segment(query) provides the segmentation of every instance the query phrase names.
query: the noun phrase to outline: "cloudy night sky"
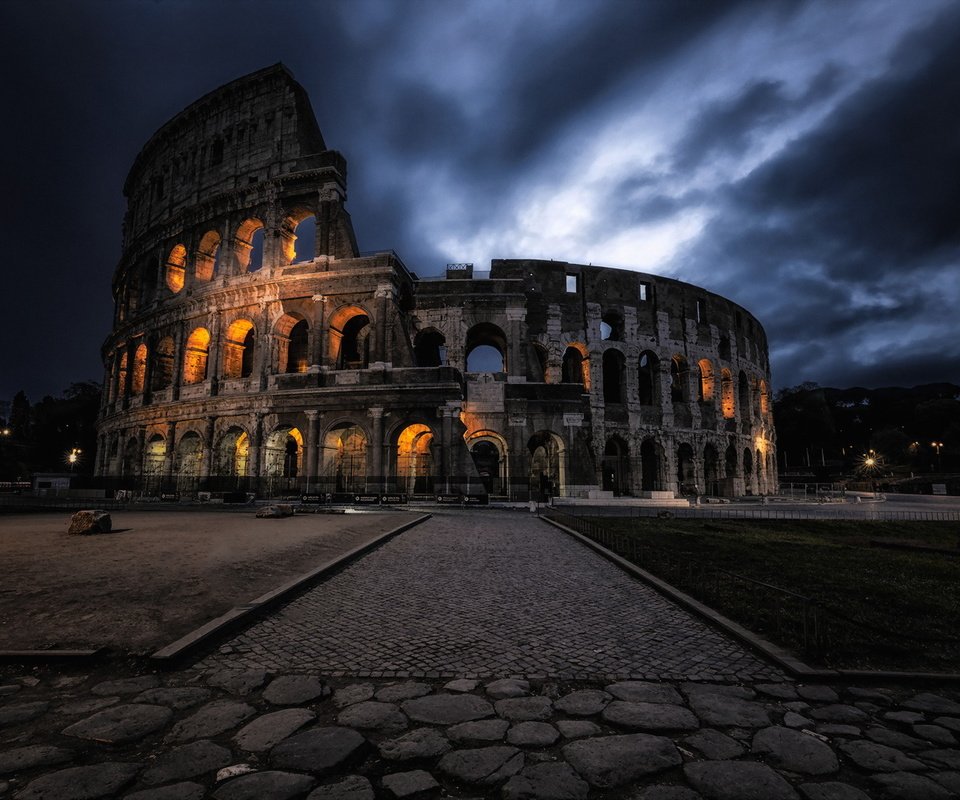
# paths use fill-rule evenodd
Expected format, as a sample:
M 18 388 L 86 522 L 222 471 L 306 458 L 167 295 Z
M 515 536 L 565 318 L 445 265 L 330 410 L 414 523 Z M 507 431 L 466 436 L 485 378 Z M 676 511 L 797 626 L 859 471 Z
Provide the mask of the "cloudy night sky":
M 0 402 L 23 387 L 32 403 L 79 380 L 102 380 L 99 349 L 112 324 L 111 276 L 120 254 L 123 179 L 142 145 L 163 123 L 207 91 L 281 60 L 308 91 L 327 145 L 344 153 L 350 166 L 348 203 L 362 250 L 394 248 L 418 275 L 438 275 L 448 261 L 470 261 L 487 270 L 490 258 L 531 257 L 630 268 L 696 283 L 745 305 L 765 325 L 771 348 L 774 385 L 889 386 L 960 380 L 960 5 L 946 0 L 856 0 L 813 2 L 717 2 L 586 0 L 328 0 L 3 0 L 0 9 L 3 273 L 0 324 Z

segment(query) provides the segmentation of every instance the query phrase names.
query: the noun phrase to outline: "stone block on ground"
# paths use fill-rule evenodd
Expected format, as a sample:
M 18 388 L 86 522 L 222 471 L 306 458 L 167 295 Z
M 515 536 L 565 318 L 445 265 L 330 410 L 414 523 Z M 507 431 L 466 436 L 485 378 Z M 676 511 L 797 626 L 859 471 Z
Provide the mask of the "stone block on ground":
M 206 791 L 203 785 L 193 782 L 181 782 L 166 786 L 147 789 L 125 795 L 123 800 L 202 800 L 206 795 Z
M 364 754 L 367 748 L 367 741 L 360 733 L 348 728 L 331 726 L 311 729 L 289 737 L 273 748 L 269 757 L 271 765 L 282 769 L 305 770 L 318 774 L 326 774 L 349 765 Z
M 48 745 L 29 745 L 6 750 L 0 751 L 0 775 L 8 775 L 37 767 L 57 765 L 71 761 L 74 757 L 74 750 Z
M 896 772 L 885 775 L 875 775 L 870 778 L 871 782 L 878 790 L 874 793 L 876 800 L 948 800 L 952 797 L 952 793 L 929 778 L 905 772 Z
M 236 727 L 242 722 L 255 714 L 256 710 L 248 704 L 230 700 L 217 700 L 204 705 L 190 716 L 175 724 L 165 739 L 166 743 L 186 741 L 194 739 L 215 737 Z
M 688 696 L 690 707 L 703 724 L 719 727 L 731 727 L 754 728 L 768 727 L 771 723 L 769 714 L 762 704 L 749 700 L 745 694 L 729 691 L 740 687 L 705 686 L 696 685 L 683 687 Z
M 694 789 L 710 800 L 798 800 L 798 795 L 788 782 L 774 770 L 766 765 L 754 762 L 730 761 L 711 761 L 684 764 L 684 772 L 688 781 Z
M 525 721 L 513 725 L 507 733 L 507 742 L 512 745 L 520 747 L 538 748 L 549 747 L 558 741 L 560 737 L 559 731 L 550 723 L 535 721 Z
M 828 781 L 821 783 L 809 783 L 800 785 L 799 790 L 804 800 L 871 800 L 869 796 L 857 788 L 845 783 Z
M 698 751 L 706 758 L 712 760 L 727 760 L 740 757 L 745 751 L 744 746 L 734 738 L 713 729 L 702 729 L 682 739 L 684 744 Z
M 69 726 L 61 732 L 65 735 L 102 743 L 119 744 L 137 741 L 167 725 L 173 717 L 172 709 L 162 706 L 143 704 L 126 704 L 106 709 Z
M 555 724 L 563 737 L 567 739 L 575 739 L 597 735 L 601 732 L 601 728 L 594 723 L 586 720 L 559 720 Z
M 432 692 L 432 686 L 421 682 L 407 681 L 409 682 L 391 684 L 378 690 L 375 695 L 376 700 L 383 702 L 389 702 L 394 703 L 427 695 Z
M 589 786 L 567 763 L 546 763 L 527 766 L 507 781 L 502 790 L 502 800 L 586 800 L 589 792 Z
M 135 697 L 132 702 L 167 706 L 176 711 L 183 710 L 209 700 L 210 696 L 210 691 L 202 687 L 172 687 L 168 688 L 153 688 L 142 692 Z
M 139 764 L 116 762 L 103 762 L 97 764 L 70 768 L 46 774 L 32 781 L 16 795 L 16 800 L 75 800 L 79 798 L 100 798 L 113 796 L 124 786 L 131 782 L 141 768 Z
M 689 731 L 699 729 L 699 722 L 696 716 L 686 707 L 679 705 L 615 700 L 607 705 L 602 714 L 602 719 L 612 725 L 633 730 L 666 730 Z
M 263 771 L 240 776 L 225 783 L 212 794 L 218 800 L 286 800 L 304 795 L 316 782 L 312 776 L 278 771 Z
M 364 730 L 374 730 L 386 733 L 392 733 L 404 730 L 408 727 L 408 722 L 406 717 L 395 704 L 376 701 L 365 701 L 347 707 L 338 714 L 337 723 L 342 726 Z
M 498 700 L 494 705 L 496 711 L 499 716 L 512 722 L 546 720 L 550 718 L 554 709 L 549 698 L 541 696 L 533 696 L 531 697 L 520 697 Z
M 838 746 L 841 752 L 858 766 L 865 770 L 873 772 L 888 772 L 921 770 L 925 768 L 923 763 L 907 756 L 898 750 L 887 746 L 862 740 L 857 740 L 842 743 Z
M 926 692 L 917 694 L 902 703 L 903 708 L 910 710 L 928 712 L 938 714 L 946 714 L 953 715 L 960 714 L 960 702 L 949 699 L 936 694 Z
M 423 770 L 416 770 L 407 772 L 385 775 L 382 780 L 383 787 L 389 796 L 398 800 L 418 800 L 439 792 L 440 786 L 430 773 Z
M 615 736 L 602 736 L 576 741 L 562 747 L 562 752 L 568 763 L 592 786 L 603 789 L 624 785 L 645 776 L 678 766 L 681 762 L 681 756 L 673 742 L 664 737 L 640 733 Z
M 73 513 L 67 534 L 98 534 L 111 532 L 112 526 L 112 518 L 109 512 L 102 510 L 81 510 Z
M 267 679 L 267 672 L 263 670 L 246 670 L 224 669 L 207 676 L 206 681 L 209 686 L 222 689 L 234 695 L 244 695 L 261 687 Z
M 401 705 L 402 711 L 412 720 L 430 724 L 449 725 L 492 717 L 495 709 L 484 699 L 474 695 L 464 694 L 433 694 L 405 701 Z
M 449 740 L 440 732 L 432 728 L 418 728 L 399 737 L 379 743 L 378 748 L 382 757 L 390 761 L 404 761 L 418 759 L 434 758 L 442 755 L 452 749 Z
M 266 518 L 271 519 L 291 517 L 294 516 L 294 509 L 292 505 L 286 504 L 272 504 L 264 506 L 257 510 L 256 515 L 257 518 Z
M 487 742 L 502 741 L 510 724 L 507 720 L 500 719 L 485 719 L 456 724 L 447 728 L 446 733 L 451 740 L 457 742 Z
M 141 778 L 143 782 L 152 785 L 184 780 L 215 771 L 231 763 L 232 757 L 229 750 L 208 740 L 199 740 L 161 753 L 153 765 L 144 772 Z
M 520 679 L 507 678 L 496 680 L 487 684 L 484 688 L 486 694 L 495 700 L 527 696 L 530 692 L 530 686 L 528 681 Z
M 318 787 L 308 796 L 307 800 L 374 800 L 374 790 L 369 780 L 365 777 L 358 775 L 350 775 L 338 781 Z
M 274 705 L 299 705 L 330 695 L 330 689 L 324 682 L 315 676 L 305 675 L 287 675 L 275 678 L 264 691 L 262 696 L 268 702 Z
M 831 774 L 839 770 L 839 762 L 833 751 L 828 745 L 812 736 L 784 727 L 775 726 L 759 730 L 753 738 L 752 748 L 754 753 L 766 754 L 775 766 L 788 771 L 806 775 L 820 775 Z
M 315 714 L 307 709 L 291 708 L 265 714 L 251 721 L 234 736 L 233 740 L 240 749 L 249 752 L 259 752 L 266 751 L 290 736 L 306 724 L 315 719 Z
M 524 764 L 524 757 L 517 748 L 506 746 L 491 746 L 482 748 L 458 750 L 447 753 L 439 761 L 438 768 L 442 773 L 455 780 L 470 784 L 485 785 L 497 785 L 521 770 Z
M 554 702 L 554 708 L 558 711 L 573 716 L 591 716 L 600 713 L 613 698 L 608 692 L 596 690 L 582 690 L 569 693 Z
M 49 703 L 42 701 L 31 702 L 0 706 L 0 728 L 11 725 L 33 720 L 42 715 L 49 709 Z
M 605 691 L 617 699 L 632 702 L 664 703 L 671 704 L 681 704 L 683 700 L 679 693 L 671 685 L 642 681 L 621 681 L 605 687 Z

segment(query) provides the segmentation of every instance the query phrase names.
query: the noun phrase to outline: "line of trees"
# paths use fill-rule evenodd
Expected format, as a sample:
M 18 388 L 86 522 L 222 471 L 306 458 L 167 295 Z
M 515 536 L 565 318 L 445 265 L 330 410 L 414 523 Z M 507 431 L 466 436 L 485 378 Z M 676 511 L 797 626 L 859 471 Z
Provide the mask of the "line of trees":
M 23 391 L 18 392 L 9 404 L 6 418 L 0 416 L 0 481 L 27 481 L 35 472 L 68 472 L 72 470 L 78 474 L 92 474 L 96 443 L 96 421 L 100 403 L 101 386 L 94 382 L 72 383 L 62 394 L 56 397 L 46 396 L 32 406 Z M 72 466 L 67 458 L 71 452 L 76 452 L 76 461 Z

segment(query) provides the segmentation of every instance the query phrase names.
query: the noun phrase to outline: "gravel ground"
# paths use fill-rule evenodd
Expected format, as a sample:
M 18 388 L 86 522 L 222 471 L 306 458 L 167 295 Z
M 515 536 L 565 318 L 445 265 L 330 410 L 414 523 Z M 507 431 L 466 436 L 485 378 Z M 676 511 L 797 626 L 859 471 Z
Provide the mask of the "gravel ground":
M 0 650 L 106 647 L 133 654 L 152 652 L 236 605 L 241 604 L 310 569 L 411 519 L 411 514 L 401 512 L 301 516 L 275 520 L 255 518 L 253 512 L 155 511 L 113 512 L 113 534 L 88 536 L 68 535 L 69 512 L 0 516 Z

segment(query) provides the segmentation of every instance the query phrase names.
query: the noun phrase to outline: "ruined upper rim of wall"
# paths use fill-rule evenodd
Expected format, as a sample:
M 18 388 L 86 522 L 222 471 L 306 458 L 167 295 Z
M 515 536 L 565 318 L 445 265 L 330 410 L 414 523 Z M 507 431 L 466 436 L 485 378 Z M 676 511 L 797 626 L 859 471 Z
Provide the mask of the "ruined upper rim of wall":
M 709 326 L 751 339 L 757 347 L 743 356 L 768 374 L 767 343 L 763 328 L 753 315 L 730 300 L 683 281 L 628 270 L 580 265 L 559 261 L 512 259 L 494 260 L 485 279 L 417 279 L 392 252 L 361 258 L 345 208 L 347 168 L 341 153 L 327 149 L 306 92 L 284 65 L 276 64 L 233 81 L 203 96 L 160 127 L 138 154 L 123 188 L 129 204 L 124 222 L 124 252 L 113 281 L 119 307 L 135 282 L 140 298 L 117 323 L 104 345 L 104 355 L 175 308 L 189 314 L 200 299 L 223 310 L 251 303 L 250 285 L 274 285 L 287 266 L 296 271 L 301 294 L 311 263 L 315 266 L 316 293 L 323 294 L 340 271 L 362 271 L 376 283 L 392 272 L 393 284 L 411 289 L 413 306 L 425 314 L 451 306 L 465 307 L 464 319 L 481 320 L 486 312 L 509 305 L 525 307 L 528 331 L 546 330 L 546 317 L 559 309 L 565 328 L 598 312 L 601 316 L 630 308 L 637 339 L 684 339 L 687 321 L 695 322 L 702 338 L 709 339 Z M 324 197 L 331 201 L 324 224 L 329 233 L 315 248 L 319 257 L 307 263 L 284 263 L 284 245 L 273 248 L 279 269 L 247 274 L 241 266 L 228 264 L 217 279 L 187 283 L 187 291 L 172 291 L 163 281 L 174 249 L 182 245 L 187 269 L 203 256 L 203 237 L 214 229 L 228 250 L 248 246 L 237 242 L 238 227 L 254 216 L 275 236 L 284 235 L 284 215 L 319 214 Z M 677 323 L 674 329 L 660 330 L 660 313 Z M 242 298 L 230 289 L 237 281 L 245 288 Z M 283 300 L 283 288 L 270 295 Z
M 244 207 L 262 206 L 265 200 L 294 202 L 299 192 L 314 202 L 318 185 L 346 197 L 346 161 L 340 153 L 327 149 L 306 92 L 284 65 L 276 64 L 230 82 L 197 100 L 161 127 L 139 152 L 123 187 L 128 206 L 124 222 L 124 254 L 120 268 L 147 249 L 177 235 L 183 229 L 213 220 L 227 210 L 238 212 Z

